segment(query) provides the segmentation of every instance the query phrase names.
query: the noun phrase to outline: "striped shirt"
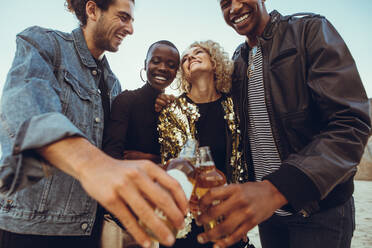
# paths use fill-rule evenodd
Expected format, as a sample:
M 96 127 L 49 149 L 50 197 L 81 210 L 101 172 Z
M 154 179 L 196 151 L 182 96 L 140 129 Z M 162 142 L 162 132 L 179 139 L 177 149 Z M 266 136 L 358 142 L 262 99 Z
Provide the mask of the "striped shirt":
M 249 78 L 248 85 L 248 112 L 249 120 L 248 131 L 254 169 L 256 181 L 262 181 L 263 177 L 273 172 L 279 168 L 282 162 L 280 158 L 276 144 L 273 136 L 269 117 L 265 100 L 265 94 L 263 78 L 263 59 L 260 46 L 255 46 L 250 50 L 249 57 L 249 64 L 247 74 Z M 291 213 L 278 209 L 275 213 L 282 216 L 292 215 Z

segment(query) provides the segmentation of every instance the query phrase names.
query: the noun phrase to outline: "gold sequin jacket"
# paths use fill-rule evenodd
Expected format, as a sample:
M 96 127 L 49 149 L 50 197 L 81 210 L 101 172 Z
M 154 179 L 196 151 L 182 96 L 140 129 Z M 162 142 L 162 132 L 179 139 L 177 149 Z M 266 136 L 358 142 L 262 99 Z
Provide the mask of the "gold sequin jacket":
M 200 116 L 198 107 L 193 103 L 187 101 L 185 93 L 183 94 L 172 103 L 164 108 L 161 112 L 159 118 L 158 130 L 159 134 L 159 141 L 161 148 L 160 152 L 161 152 L 162 163 L 165 164 L 169 159 L 177 157 L 186 140 L 190 138 L 197 139 L 196 123 Z M 227 148 L 227 152 L 226 157 L 229 158 L 227 164 L 227 177 L 229 182 L 238 183 L 246 182 L 248 179 L 247 166 L 242 163 L 241 142 L 241 136 L 239 128 L 239 121 L 237 116 L 234 111 L 234 105 L 231 97 L 223 94 L 221 104 L 225 113 L 224 118 L 226 122 L 227 136 L 226 142 Z

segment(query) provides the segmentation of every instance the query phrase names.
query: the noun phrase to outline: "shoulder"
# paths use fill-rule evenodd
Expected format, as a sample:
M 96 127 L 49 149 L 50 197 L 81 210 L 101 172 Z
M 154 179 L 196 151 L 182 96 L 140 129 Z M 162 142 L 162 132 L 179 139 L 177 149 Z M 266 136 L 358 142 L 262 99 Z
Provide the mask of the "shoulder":
M 25 47 L 30 46 L 37 50 L 41 53 L 45 53 L 50 56 L 54 56 L 57 45 L 57 36 L 63 34 L 66 36 L 68 35 L 56 30 L 45 28 L 38 26 L 33 26 L 28 28 L 17 34 L 16 39 L 18 44 L 20 44 Z
M 232 60 L 235 61 L 239 58 L 243 56 L 242 55 L 245 51 L 247 46 L 245 42 L 244 42 L 240 44 L 235 50 L 232 57 Z
M 301 13 L 296 13 L 291 15 L 285 16 L 283 16 L 281 20 L 282 24 L 284 22 L 289 24 L 290 25 L 303 25 L 306 27 L 312 27 L 317 28 L 324 24 L 328 24 L 329 22 L 324 16 L 316 13 L 312 13 L 308 12 L 304 13 L 300 12 Z
M 46 46 L 50 45 L 51 41 L 57 33 L 61 33 L 61 32 L 51 29 L 45 28 L 38 26 L 33 26 L 28 28 L 17 34 L 17 39 L 23 39 L 27 41 L 40 44 Z
M 131 90 L 125 90 L 120 93 L 120 94 L 116 96 L 113 102 L 113 104 L 127 104 L 131 102 L 131 98 L 132 99 L 134 94 L 133 93 Z
M 113 105 L 124 105 L 128 106 L 136 104 L 136 102 L 140 99 L 141 89 L 142 88 L 137 88 L 139 89 L 131 90 L 126 90 L 122 91 L 119 95 L 117 95 L 113 102 Z

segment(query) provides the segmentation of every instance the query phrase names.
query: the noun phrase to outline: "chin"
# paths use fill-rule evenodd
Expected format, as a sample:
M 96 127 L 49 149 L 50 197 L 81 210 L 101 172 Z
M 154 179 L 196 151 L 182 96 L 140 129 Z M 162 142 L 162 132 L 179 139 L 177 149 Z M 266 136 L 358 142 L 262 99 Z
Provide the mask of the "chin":
M 119 45 L 115 46 L 112 45 L 106 49 L 107 51 L 112 52 L 117 52 L 119 49 Z

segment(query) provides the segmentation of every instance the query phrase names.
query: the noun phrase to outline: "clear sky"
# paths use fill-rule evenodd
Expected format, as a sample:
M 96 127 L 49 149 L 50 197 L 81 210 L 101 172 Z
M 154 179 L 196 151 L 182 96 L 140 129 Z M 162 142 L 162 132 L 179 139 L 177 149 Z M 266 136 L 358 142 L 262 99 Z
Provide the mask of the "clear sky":
M 231 56 L 237 45 L 244 41 L 244 37 L 238 35 L 224 23 L 220 10 L 218 0 L 136 0 L 134 30 L 134 35 L 125 38 L 118 53 L 107 53 L 107 55 L 112 69 L 121 82 L 123 89 L 134 89 L 143 85 L 139 77 L 139 72 L 142 67 L 148 46 L 155 41 L 162 39 L 167 39 L 173 42 L 181 52 L 193 41 L 211 39 L 219 42 Z M 315 12 L 326 16 L 334 25 L 344 39 L 352 53 L 356 62 L 368 96 L 372 98 L 372 68 L 370 63 L 372 54 L 371 49 L 372 42 L 371 21 L 369 17 L 372 12 L 372 0 L 312 0 L 308 1 L 298 0 L 266 0 L 266 5 L 269 11 L 275 9 L 284 14 L 289 14 L 297 12 Z M 2 88 L 8 71 L 11 65 L 15 50 L 15 35 L 27 27 L 37 25 L 69 32 L 78 26 L 78 22 L 72 14 L 68 12 L 64 6 L 64 0 L 13 0 L 3 4 L 0 19 L 1 34 L 0 43 L 0 88 Z

